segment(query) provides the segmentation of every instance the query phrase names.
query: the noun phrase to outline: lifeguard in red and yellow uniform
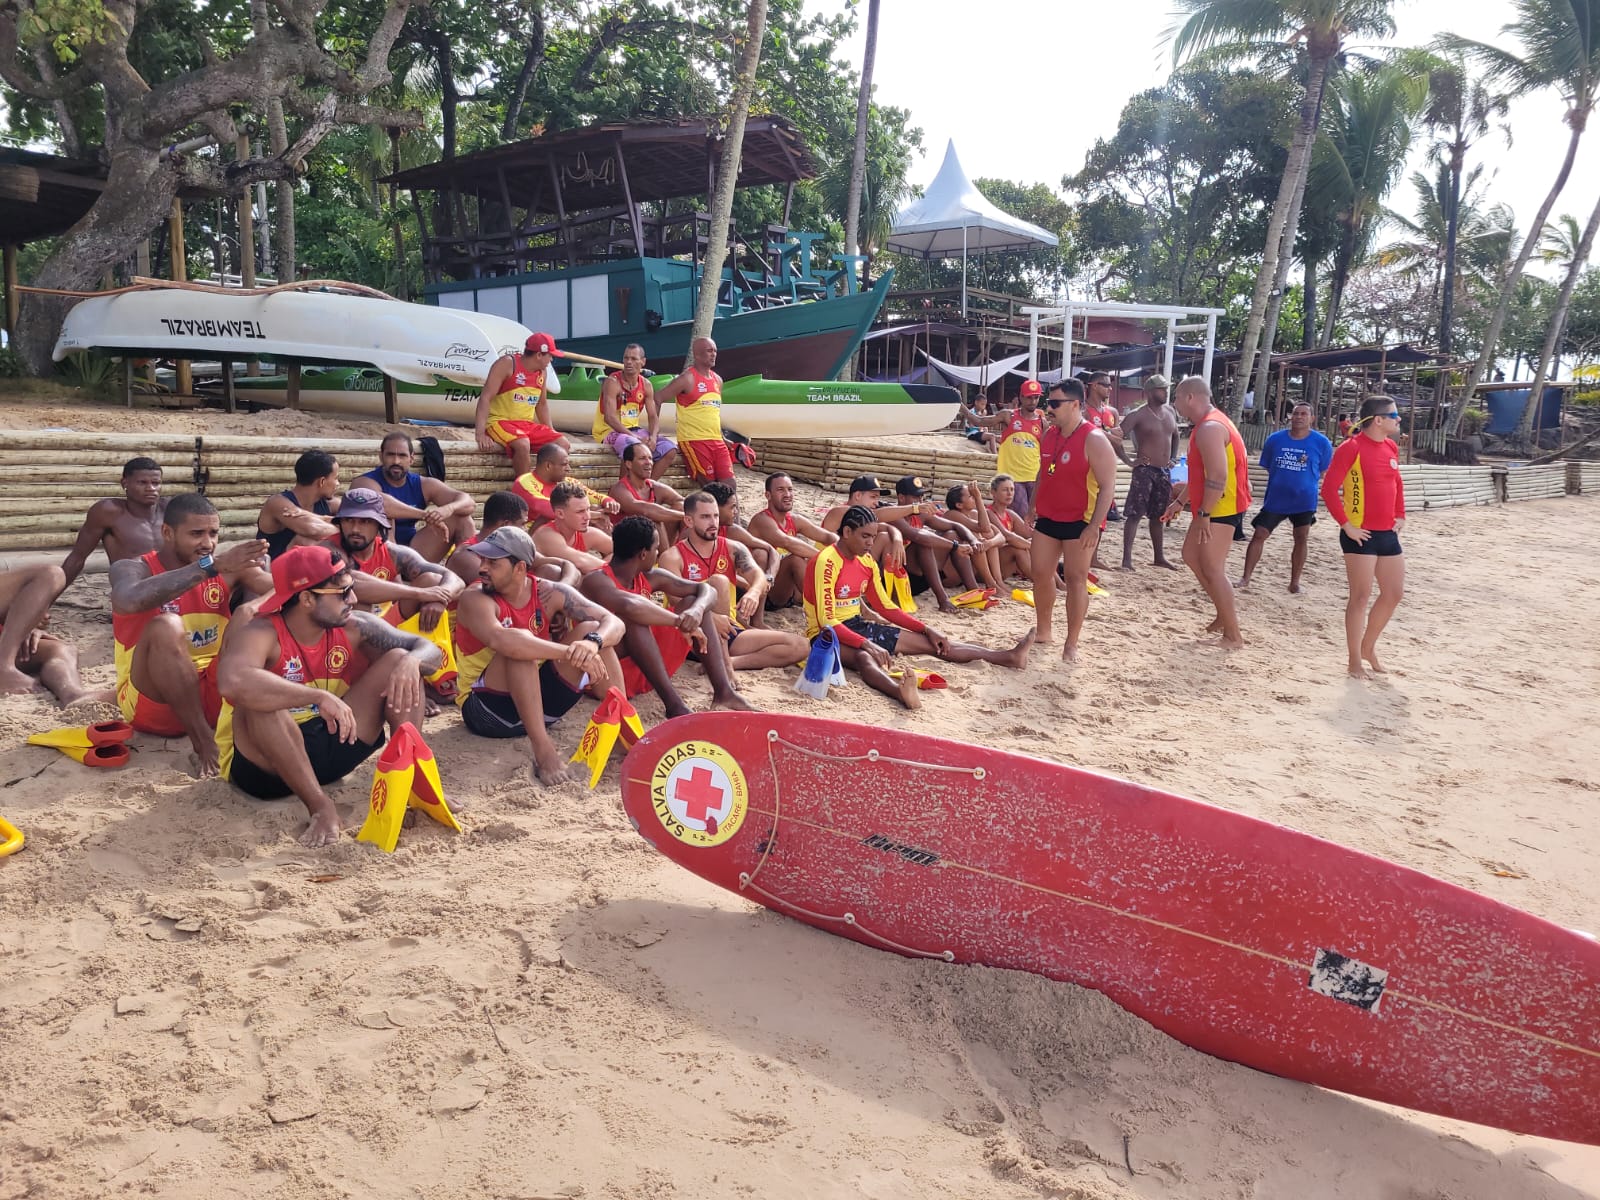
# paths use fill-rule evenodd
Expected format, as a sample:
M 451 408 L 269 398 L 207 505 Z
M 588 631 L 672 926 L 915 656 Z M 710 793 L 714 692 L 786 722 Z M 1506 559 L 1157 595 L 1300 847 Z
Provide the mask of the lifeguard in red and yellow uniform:
M 734 480 L 731 456 L 724 438 L 721 416 L 723 381 L 714 369 L 718 352 L 715 342 L 710 337 L 699 337 L 691 343 L 691 366 L 655 393 L 659 403 L 675 402 L 677 406 L 676 430 L 679 450 L 692 478 L 698 483 Z
M 535 333 L 526 340 L 523 354 L 504 355 L 492 365 L 473 415 L 478 449 L 490 453 L 501 449 L 512 459 L 515 473 L 520 476 L 532 469 L 532 455 L 541 447 L 550 443 L 570 447 L 568 440 L 551 426 L 546 391 L 546 374 L 553 357 L 563 356 L 549 334 Z

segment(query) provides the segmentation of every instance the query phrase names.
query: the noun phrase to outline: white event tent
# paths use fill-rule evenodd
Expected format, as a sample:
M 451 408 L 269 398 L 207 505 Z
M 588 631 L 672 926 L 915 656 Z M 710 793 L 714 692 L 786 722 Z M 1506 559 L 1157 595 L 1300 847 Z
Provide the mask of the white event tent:
M 1058 237 L 1044 229 L 1003 212 L 984 197 L 964 172 L 951 141 L 940 169 L 924 195 L 902 210 L 895 220 L 886 248 L 897 253 L 926 260 L 952 258 L 959 254 L 962 260 L 962 317 L 967 315 L 966 265 L 969 251 L 1021 250 L 1058 245 Z

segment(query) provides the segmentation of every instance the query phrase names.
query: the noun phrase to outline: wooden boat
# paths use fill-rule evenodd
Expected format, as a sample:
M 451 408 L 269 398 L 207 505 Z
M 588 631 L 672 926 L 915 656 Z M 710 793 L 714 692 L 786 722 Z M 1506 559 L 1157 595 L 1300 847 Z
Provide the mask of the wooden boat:
M 756 375 L 725 381 L 723 420 L 725 428 L 752 438 L 866 437 L 925 432 L 941 429 L 957 416 L 959 399 L 955 390 L 946 386 L 773 380 Z M 383 373 L 373 367 L 308 368 L 301 373 L 300 407 L 312 411 L 381 418 L 383 411 Z M 420 385 L 402 381 L 399 390 L 399 414 L 402 420 L 429 420 L 470 426 L 480 387 L 448 383 Z M 566 433 L 588 435 L 592 427 L 603 373 L 580 367 L 561 377 L 561 391 L 550 400 L 552 424 Z M 287 379 L 282 376 L 235 379 L 240 400 L 274 406 L 287 405 Z M 662 430 L 670 435 L 675 427 L 675 413 L 670 406 L 662 415 Z M 670 382 L 670 375 L 652 377 L 658 387 Z

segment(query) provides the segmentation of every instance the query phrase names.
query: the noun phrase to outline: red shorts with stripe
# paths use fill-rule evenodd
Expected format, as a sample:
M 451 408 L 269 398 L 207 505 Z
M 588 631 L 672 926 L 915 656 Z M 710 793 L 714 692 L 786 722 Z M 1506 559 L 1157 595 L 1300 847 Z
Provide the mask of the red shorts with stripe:
M 526 440 L 534 451 L 563 437 L 560 432 L 538 422 L 521 420 L 493 420 L 486 423 L 486 431 L 493 440 L 506 449 L 509 457 L 511 443 L 518 440 Z
M 117 700 L 124 718 L 138 731 L 162 737 L 175 738 L 187 733 L 174 708 L 140 693 L 130 677 L 117 688 Z M 217 659 L 213 658 L 198 672 L 197 681 L 203 709 L 208 722 L 214 729 L 224 703 L 217 684 Z
M 674 675 L 686 660 L 690 649 L 687 637 L 677 628 L 669 626 L 651 626 L 650 631 L 657 643 L 668 676 Z M 620 658 L 626 694 L 630 698 L 651 690 L 651 685 L 639 667 L 626 655 Z
M 716 480 L 732 480 L 734 476 L 732 459 L 725 441 L 717 439 L 698 441 L 681 441 L 679 448 L 692 477 Z

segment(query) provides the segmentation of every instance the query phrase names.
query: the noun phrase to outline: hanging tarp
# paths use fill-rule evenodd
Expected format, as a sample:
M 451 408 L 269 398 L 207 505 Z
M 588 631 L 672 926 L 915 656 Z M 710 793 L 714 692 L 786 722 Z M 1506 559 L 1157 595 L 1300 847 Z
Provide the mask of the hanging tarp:
M 1028 357 L 1025 353 L 998 360 L 994 362 L 972 366 L 959 366 L 944 362 L 919 350 L 931 365 L 953 385 L 966 385 L 986 387 L 1008 374 Z

